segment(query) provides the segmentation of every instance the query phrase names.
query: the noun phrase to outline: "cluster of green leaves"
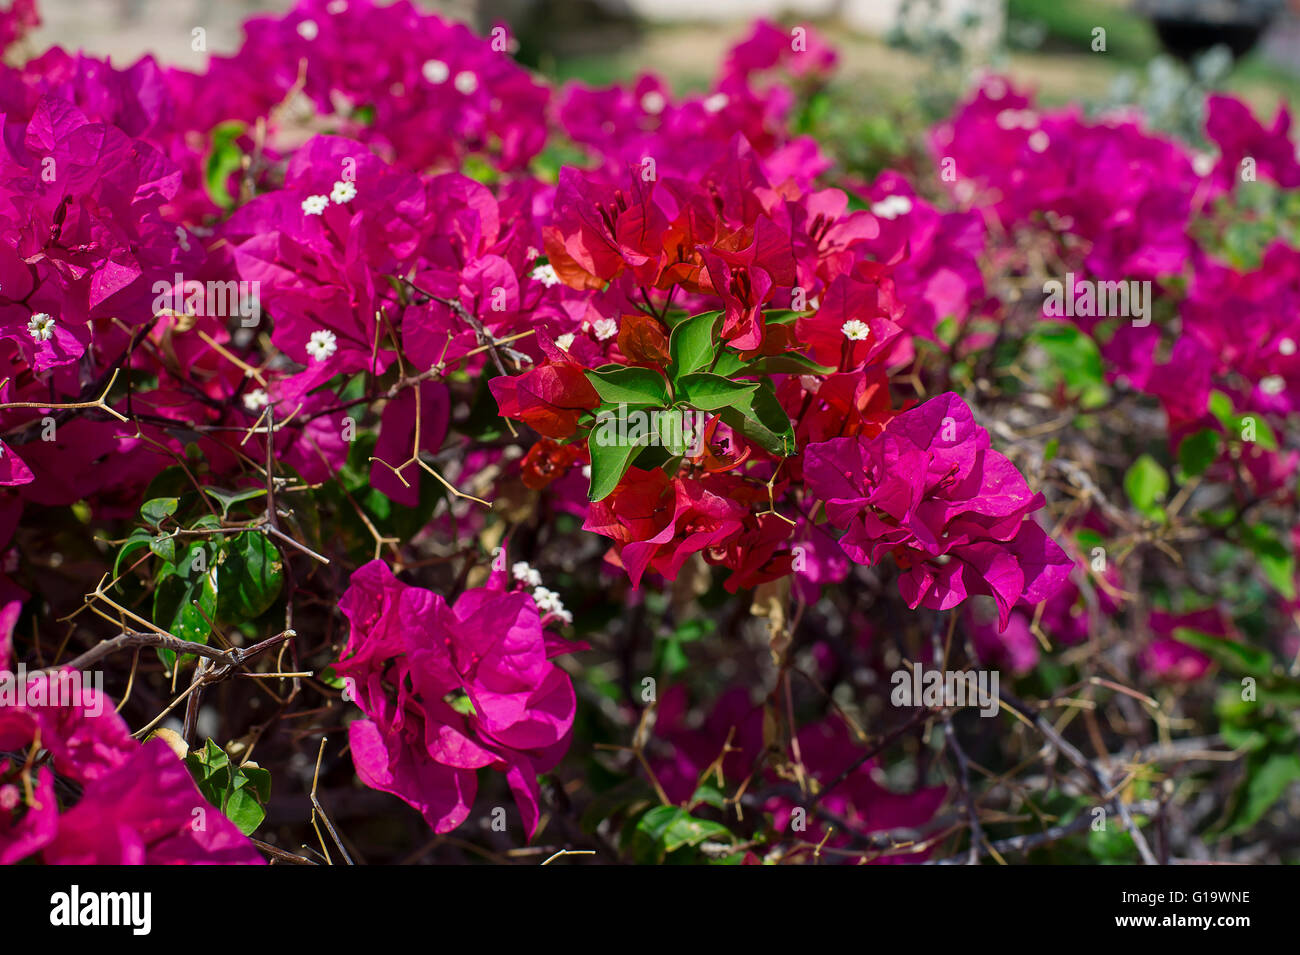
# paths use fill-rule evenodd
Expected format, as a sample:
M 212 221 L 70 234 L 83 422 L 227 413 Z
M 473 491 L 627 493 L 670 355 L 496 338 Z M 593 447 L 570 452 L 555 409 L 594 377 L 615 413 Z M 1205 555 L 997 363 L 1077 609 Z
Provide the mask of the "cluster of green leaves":
M 670 361 L 665 369 L 609 364 L 585 373 L 602 400 L 594 415 L 589 440 L 592 468 L 589 499 L 596 502 L 609 495 L 632 464 L 642 467 L 663 467 L 672 474 L 689 448 L 681 425 L 682 413 L 693 410 L 715 415 L 732 428 L 774 455 L 788 456 L 794 452 L 794 430 L 766 375 L 779 370 L 826 370 L 799 355 L 762 356 L 748 360 L 722 344 L 719 335 L 721 314 L 711 312 L 675 320 L 669 338 Z M 618 429 L 619 416 L 636 415 L 636 424 Z
M 1109 393 L 1105 383 L 1101 355 L 1096 341 L 1072 322 L 1058 321 L 1036 322 L 1028 341 L 1041 348 L 1047 359 L 1047 365 L 1042 371 L 1043 384 L 1050 388 L 1059 387 L 1082 408 L 1094 407 L 1104 402 Z
M 1287 715 L 1287 708 L 1273 705 L 1272 701 L 1289 699 L 1291 711 L 1300 699 L 1300 687 L 1293 681 L 1286 687 L 1278 687 L 1276 676 L 1262 678 L 1255 700 L 1244 700 L 1240 688 L 1230 685 L 1224 688 L 1217 705 L 1221 734 L 1227 744 L 1245 754 L 1242 763 L 1242 777 L 1215 829 L 1219 834 L 1232 835 L 1246 832 L 1258 823 L 1269 809 L 1283 798 L 1289 785 L 1300 780 L 1300 741 Z M 1242 663 L 1249 667 L 1264 661 L 1252 659 L 1255 653 L 1247 653 Z
M 251 761 L 238 765 L 233 764 L 226 752 L 209 738 L 203 747 L 188 754 L 185 761 L 204 798 L 219 809 L 247 836 L 255 831 L 265 817 L 265 806 L 270 797 L 271 773 Z
M 1266 650 L 1252 644 L 1226 639 L 1185 626 L 1175 629 L 1174 638 L 1205 653 L 1234 680 L 1225 685 L 1216 702 L 1221 734 L 1228 745 L 1245 754 L 1242 763 L 1242 778 L 1214 830 L 1216 834 L 1231 835 L 1243 833 L 1258 823 L 1268 809 L 1282 799 L 1289 784 L 1300 779 L 1300 741 L 1289 716 L 1300 703 L 1300 681 Z
M 261 617 L 275 604 L 283 585 L 283 559 L 277 547 L 255 521 L 231 521 L 231 509 L 266 496 L 263 488 L 234 491 L 205 486 L 202 490 L 212 509 L 201 504 L 198 491 L 192 489 L 168 496 L 149 497 L 139 511 L 143 523 L 122 542 L 115 557 L 113 575 L 128 597 L 151 601 L 151 621 L 179 639 L 206 645 L 214 627 L 238 626 Z M 142 587 L 137 577 L 127 572 L 144 558 L 152 558 L 149 576 L 151 587 Z M 172 468 L 154 481 L 151 490 L 177 482 Z M 175 664 L 176 653 L 162 648 L 157 653 L 169 669 Z
M 1225 529 L 1229 539 L 1253 558 L 1260 572 L 1277 593 L 1287 600 L 1295 599 L 1296 556 L 1288 547 L 1278 529 L 1262 521 L 1242 521 L 1240 508 L 1230 506 L 1200 513 L 1202 523 Z M 1186 436 L 1179 445 L 1176 475 L 1182 483 L 1201 475 L 1219 458 L 1224 444 L 1238 453 L 1252 443 L 1235 440 L 1234 436 L 1240 434 L 1243 420 L 1251 416 L 1232 414 L 1230 404 L 1225 412 L 1219 402 L 1212 400 L 1211 406 L 1219 405 L 1219 416 L 1224 425 L 1226 434 L 1207 428 Z M 1164 505 L 1171 488 L 1170 473 L 1150 454 L 1142 454 L 1126 471 L 1123 484 L 1128 500 L 1138 512 L 1154 522 L 1163 523 L 1168 520 Z M 1256 440 L 1261 447 L 1276 449 L 1276 440 L 1263 418 L 1258 418 Z M 1227 399 L 1216 391 L 1213 397 Z
M 726 808 L 723 794 L 711 785 L 700 785 L 688 806 L 662 805 L 647 783 L 638 778 L 629 778 L 596 794 L 583 815 L 582 826 L 590 832 L 607 819 L 621 814 L 618 844 L 621 851 L 637 864 L 738 864 L 743 858 L 744 850 L 703 852 L 704 843 L 729 848 L 738 847 L 737 837 L 723 823 L 699 814 L 711 808 L 725 814 Z
M 1193 222 L 1192 232 L 1198 243 L 1208 253 L 1224 260 L 1240 271 L 1257 269 L 1268 246 L 1280 240 L 1293 247 L 1300 246 L 1300 191 L 1279 189 L 1272 182 L 1262 181 L 1238 183 L 1232 195 L 1220 197 L 1206 215 Z

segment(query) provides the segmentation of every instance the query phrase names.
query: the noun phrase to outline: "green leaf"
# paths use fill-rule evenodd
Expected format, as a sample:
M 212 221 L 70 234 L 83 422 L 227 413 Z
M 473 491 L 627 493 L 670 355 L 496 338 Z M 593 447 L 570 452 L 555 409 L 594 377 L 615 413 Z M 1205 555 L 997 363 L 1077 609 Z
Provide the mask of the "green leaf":
M 251 500 L 264 496 L 266 492 L 264 487 L 254 488 L 237 491 L 231 491 L 209 486 L 205 486 L 201 489 L 220 504 L 223 516 L 227 516 L 231 507 L 240 502 Z
M 193 751 L 185 758 L 185 762 L 203 797 L 220 810 L 246 835 L 252 835 L 265 816 L 263 805 L 270 799 L 271 777 L 269 772 L 252 762 L 239 766 L 232 764 L 227 754 L 209 738 L 203 748 Z
M 680 377 L 709 366 L 717 353 L 718 346 L 715 340 L 715 331 L 721 312 L 709 312 L 686 319 L 672 329 L 669 344 L 671 360 L 669 370 L 670 376 L 675 383 Z
M 265 803 L 270 798 L 271 782 L 272 778 L 269 770 L 264 769 L 252 762 L 247 762 L 240 769 L 253 786 L 260 800 Z
M 1047 355 L 1052 366 L 1070 392 L 1092 400 L 1104 391 L 1104 377 L 1101 358 L 1096 342 L 1073 323 L 1063 322 L 1043 322 L 1037 324 L 1032 337 Z
M 207 191 L 213 202 L 224 209 L 234 208 L 235 202 L 227 187 L 227 180 L 230 175 L 242 168 L 243 154 L 237 143 L 248 127 L 241 121 L 233 120 L 220 123 L 212 129 L 209 149 L 205 165 L 204 180 Z
M 780 355 L 764 356 L 751 363 L 755 371 L 767 374 L 804 374 L 827 375 L 835 372 L 837 368 L 822 365 L 803 355 L 793 352 L 788 352 Z
M 177 554 L 176 539 L 172 534 L 161 533 L 149 540 L 149 549 L 165 561 L 174 562 Z
M 771 453 L 783 456 L 794 454 L 795 446 L 794 431 L 790 421 L 775 395 L 770 382 L 764 380 L 750 398 L 747 409 L 734 406 L 722 408 L 720 414 L 724 422 Z
M 1107 824 L 1105 829 L 1098 830 L 1090 829 L 1087 835 L 1087 845 L 1090 853 L 1100 864 L 1122 864 L 1137 861 L 1138 855 L 1135 843 L 1127 830 L 1121 824 Z
M 638 858 L 648 862 L 662 862 L 667 855 L 686 846 L 695 846 L 711 838 L 717 838 L 730 841 L 731 833 L 726 827 L 719 823 L 694 817 L 686 810 L 677 806 L 656 806 L 643 815 L 637 824 L 633 840 L 633 851 Z
M 155 536 L 146 530 L 137 528 L 132 533 L 121 546 L 115 558 L 113 573 L 114 579 L 120 576 L 124 565 L 133 553 L 146 548 L 150 548 Z
M 1266 679 L 1272 674 L 1273 658 L 1264 650 L 1188 627 L 1176 627 L 1173 634 L 1174 639 L 1201 650 L 1230 672 L 1240 675 Z
M 593 502 L 602 500 L 613 491 L 630 465 L 634 456 L 647 445 L 647 439 L 631 442 L 617 443 L 604 441 L 603 437 L 606 433 L 600 428 L 596 428 L 589 442 L 589 449 L 591 460 L 591 477 L 589 489 L 589 500 Z
M 179 504 L 179 499 L 175 497 L 164 497 L 146 501 L 141 507 L 140 512 L 142 518 L 152 526 L 156 528 L 167 518 L 175 514 Z
M 711 618 L 705 617 L 693 617 L 678 624 L 673 632 L 673 638 L 681 642 L 693 642 L 715 631 L 717 627 L 717 622 Z
M 258 617 L 271 606 L 279 595 L 282 584 L 282 559 L 278 550 L 263 533 L 251 531 L 242 533 L 227 541 L 216 565 L 219 598 L 218 613 L 222 621 L 238 623 Z
M 1229 429 L 1231 434 L 1236 439 L 1249 444 L 1256 444 L 1271 452 L 1276 452 L 1279 447 L 1276 434 L 1263 416 L 1257 413 L 1246 413 L 1232 417 Z
M 1208 406 L 1211 413 L 1230 431 L 1234 431 L 1233 403 L 1227 395 L 1218 391 L 1212 391 L 1209 397 Z
M 1163 508 L 1157 505 L 1167 497 L 1169 486 L 1169 478 L 1167 472 L 1149 454 L 1142 454 L 1124 475 L 1124 488 L 1130 500 L 1138 511 L 1150 518 L 1160 520 L 1164 515 Z
M 155 623 L 180 639 L 206 645 L 211 629 L 210 621 L 217 620 L 218 586 L 216 568 L 209 563 L 207 571 L 193 576 L 188 575 L 194 550 L 204 545 L 195 544 L 180 555 L 181 565 L 165 564 L 159 573 L 159 580 L 154 595 L 153 618 Z M 158 649 L 157 654 L 170 671 L 177 656 L 172 650 Z
M 1218 459 L 1220 448 L 1220 436 L 1217 431 L 1210 429 L 1203 429 L 1183 439 L 1178 450 L 1179 462 L 1184 474 L 1189 477 L 1200 476 Z
M 655 645 L 656 668 L 671 677 L 675 677 L 689 667 L 690 662 L 679 641 L 668 637 L 657 639 Z
M 1260 523 L 1243 527 L 1241 533 L 1243 542 L 1256 558 L 1262 572 L 1277 591 L 1287 600 L 1294 600 L 1296 595 L 1295 583 L 1296 559 L 1271 526 Z
M 246 788 L 241 788 L 232 792 L 221 808 L 223 812 L 246 837 L 255 831 L 265 817 L 265 812 L 254 794 Z
M 1230 808 L 1220 824 L 1221 833 L 1228 835 L 1240 834 L 1254 826 L 1272 806 L 1282 798 L 1291 784 L 1300 779 L 1300 756 L 1292 748 L 1287 751 L 1274 750 L 1251 754 L 1246 760 L 1246 775 L 1230 802 Z
M 610 404 L 645 405 L 659 407 L 667 406 L 671 400 L 667 383 L 660 373 L 648 368 L 627 366 L 607 366 L 601 369 L 586 372 L 587 377 L 603 401 Z
M 711 368 L 712 373 L 727 378 L 732 378 L 743 373 L 753 373 L 756 361 L 744 361 L 738 353 L 728 348 L 724 348 L 719 353 Z
M 732 380 L 712 373 L 695 373 L 681 377 L 678 381 L 680 397 L 694 407 L 704 411 L 716 411 L 726 407 L 734 407 L 744 411 L 750 407 L 752 396 L 759 386 L 758 382 Z
M 726 811 L 726 802 L 723 793 L 713 786 L 705 784 L 697 788 L 690 801 L 692 806 L 703 803 L 722 811 Z

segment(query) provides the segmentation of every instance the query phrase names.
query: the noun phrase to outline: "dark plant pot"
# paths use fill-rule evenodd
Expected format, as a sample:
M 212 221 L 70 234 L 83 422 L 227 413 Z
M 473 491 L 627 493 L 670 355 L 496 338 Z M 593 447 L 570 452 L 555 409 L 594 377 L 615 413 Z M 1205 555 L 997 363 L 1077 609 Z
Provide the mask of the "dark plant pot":
M 1189 62 L 1216 45 L 1225 45 L 1230 49 L 1234 59 L 1239 59 L 1252 49 L 1268 24 L 1253 22 L 1210 23 L 1184 19 L 1175 19 L 1156 17 L 1153 22 L 1158 36 L 1164 49 L 1172 55 L 1185 62 Z
M 1282 7 L 1280 0 L 1147 0 L 1137 4 L 1137 9 L 1150 17 L 1163 47 L 1170 54 L 1185 62 L 1189 62 L 1218 44 L 1227 46 L 1236 60 L 1252 49 Z

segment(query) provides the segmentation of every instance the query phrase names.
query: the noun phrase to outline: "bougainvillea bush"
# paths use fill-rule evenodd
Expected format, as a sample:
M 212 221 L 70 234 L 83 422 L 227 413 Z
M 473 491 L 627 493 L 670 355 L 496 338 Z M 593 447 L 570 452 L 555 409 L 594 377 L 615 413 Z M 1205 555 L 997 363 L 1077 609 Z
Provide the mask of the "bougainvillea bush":
M 307 0 L 283 17 L 249 20 L 242 47 L 196 74 L 143 59 L 128 67 L 56 48 L 33 57 L 22 38 L 37 12 L 19 0 L 2 17 L 0 192 L 0 859 L 8 863 L 794 863 L 1295 861 L 1296 703 L 1300 701 L 1296 415 L 1300 408 L 1300 168 L 1286 110 L 1261 119 L 1236 98 L 1210 97 L 1203 141 L 1186 144 L 1149 131 L 1141 115 L 1042 107 L 1002 75 L 979 76 L 954 111 L 881 169 L 855 168 L 818 131 L 841 97 L 835 52 L 809 28 L 760 23 L 724 59 L 710 88 L 684 96 L 650 72 L 609 88 L 550 83 L 516 63 L 505 25 L 482 36 L 400 1 Z

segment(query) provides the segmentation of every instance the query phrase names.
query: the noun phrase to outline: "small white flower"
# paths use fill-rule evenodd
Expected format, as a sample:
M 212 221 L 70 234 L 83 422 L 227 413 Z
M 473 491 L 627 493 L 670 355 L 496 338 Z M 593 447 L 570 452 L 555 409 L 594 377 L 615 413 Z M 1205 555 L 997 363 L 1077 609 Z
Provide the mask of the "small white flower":
M 298 24 L 297 29 L 298 34 L 304 39 L 310 41 L 314 40 L 319 35 L 319 28 L 315 21 L 307 19 Z
M 553 612 L 557 613 L 564 610 L 562 600 L 558 594 L 543 586 L 536 586 L 532 593 L 533 599 L 539 610 L 544 613 Z
M 188 252 L 191 248 L 188 238 L 188 234 L 186 230 L 183 226 L 177 226 L 175 232 L 179 246 L 184 251 Z
M 1283 392 L 1286 387 L 1285 379 L 1279 375 L 1271 375 L 1262 379 L 1259 386 L 1261 391 L 1267 395 L 1274 396 Z
M 301 206 L 303 212 L 307 215 L 321 215 L 329 203 L 329 197 L 324 195 L 312 195 L 303 200 Z
M 1213 171 L 1215 164 L 1214 157 L 1205 153 L 1196 153 L 1192 162 L 1194 173 L 1199 177 L 1203 178 L 1209 175 Z
M 334 354 L 337 350 L 337 335 L 328 329 L 320 329 L 312 332 L 306 350 L 313 359 L 323 362 Z
M 913 207 L 911 201 L 908 197 L 899 195 L 891 195 L 871 206 L 871 212 L 881 218 L 891 220 L 911 212 Z
M 541 583 L 541 576 L 539 572 L 526 562 L 521 561 L 515 563 L 512 567 L 512 575 L 514 579 L 522 582 L 531 587 L 539 587 Z
M 259 388 L 246 393 L 243 397 L 243 402 L 246 408 L 252 412 L 258 412 L 269 403 L 269 396 L 265 390 Z
M 478 87 L 478 80 L 475 74 L 470 71 L 461 71 L 456 76 L 453 82 L 455 89 L 459 92 L 465 95 L 469 95 L 475 92 Z
M 716 114 L 725 108 L 729 103 L 729 98 L 727 94 L 723 93 L 715 93 L 704 100 L 702 105 L 705 111 L 712 114 Z
M 343 204 L 351 201 L 356 197 L 357 193 L 355 183 L 341 180 L 334 183 L 330 196 L 330 200 L 337 204 Z
M 867 339 L 870 335 L 870 331 L 869 327 L 865 322 L 856 319 L 852 319 L 843 323 L 841 330 L 847 340 L 854 341 L 861 341 Z
M 585 464 L 582 468 L 582 473 L 584 478 L 590 480 L 592 474 L 592 470 L 590 464 Z
M 424 62 L 422 66 L 422 74 L 427 81 L 435 85 L 439 85 L 445 82 L 448 78 L 450 74 L 449 68 L 445 62 L 435 59 L 431 59 Z
M 559 284 L 560 280 L 553 266 L 548 263 L 537 266 L 530 274 L 530 278 L 540 282 L 546 286 L 549 287 Z
M 538 586 L 534 588 L 532 596 L 540 612 L 544 615 L 550 614 L 556 616 L 566 624 L 572 624 L 572 615 L 564 606 L 559 594 L 544 587 Z
M 655 90 L 650 90 L 643 95 L 640 101 L 640 105 L 643 111 L 649 114 L 656 115 L 660 114 L 664 109 L 666 105 L 665 97 L 659 92 Z
M 614 319 L 602 318 L 592 323 L 592 330 L 598 340 L 603 341 L 607 340 L 617 335 L 618 331 L 618 323 Z
M 1297 349 L 1297 345 L 1294 339 L 1288 337 L 1283 339 L 1279 342 L 1278 349 L 1283 356 L 1290 356 L 1296 353 Z
M 565 333 L 556 338 L 555 342 L 557 346 L 566 351 L 570 349 L 576 339 L 574 333 Z
M 347 0 L 331 0 L 325 9 L 331 14 L 336 15 L 345 12 L 348 6 Z
M 985 84 L 985 91 L 989 98 L 995 101 L 1003 99 L 1006 95 L 1008 91 L 1008 87 L 1004 80 L 999 77 L 994 76 L 989 78 Z
M 54 336 L 55 322 L 52 316 L 47 313 L 41 312 L 32 315 L 27 326 L 31 337 L 37 342 L 48 341 Z
M 1048 135 L 1041 130 L 1036 130 L 1028 137 L 1028 144 L 1031 150 L 1040 153 L 1044 152 L 1048 148 L 1050 141 Z

